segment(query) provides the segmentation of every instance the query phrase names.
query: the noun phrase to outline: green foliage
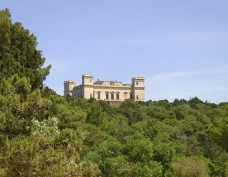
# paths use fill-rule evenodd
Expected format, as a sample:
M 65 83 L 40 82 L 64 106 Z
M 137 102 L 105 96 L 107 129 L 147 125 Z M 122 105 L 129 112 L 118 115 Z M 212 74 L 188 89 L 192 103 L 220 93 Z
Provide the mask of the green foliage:
M 6 146 L 4 157 L 5 171 L 5 176 L 60 176 L 84 176 L 88 175 L 95 176 L 100 173 L 100 171 L 95 163 L 80 160 L 78 153 L 78 149 L 80 141 L 76 135 L 77 133 L 70 129 L 64 130 L 60 132 L 57 127 L 57 118 L 52 118 L 40 122 L 36 120 L 32 120 L 31 131 L 31 136 L 19 136 L 9 141 L 9 142 Z
M 226 152 L 228 152 L 228 117 L 226 114 L 225 116 L 221 118 L 217 118 L 214 122 L 212 128 L 211 126 L 211 130 L 210 130 L 214 140 L 220 145 L 223 147 Z
M 28 30 L 23 27 L 21 23 L 17 22 L 13 24 L 10 18 L 10 13 L 7 9 L 0 11 L 0 41 L 1 44 L 0 49 L 0 66 L 1 70 L 0 75 L 0 83 L 3 78 L 8 78 L 16 74 L 20 77 L 26 77 L 30 79 L 31 86 L 32 90 L 42 87 L 43 82 L 48 74 L 50 69 L 50 65 L 45 68 L 41 68 L 45 61 L 45 58 L 42 57 L 42 52 L 36 49 L 37 41 L 36 37 L 32 34 L 30 34 Z
M 174 169 L 177 173 L 178 176 L 195 177 L 208 177 L 209 175 L 209 171 L 207 165 L 204 161 L 197 157 L 191 156 L 189 157 L 183 157 L 179 159 L 178 159 L 172 163 L 172 165 Z
M 153 155 L 154 149 L 153 144 L 147 137 L 146 139 L 143 135 L 136 133 L 138 134 L 133 135 L 129 135 L 124 138 L 124 142 L 125 146 L 124 150 L 125 154 L 127 154 L 130 160 L 134 162 L 147 162 L 153 159 Z
M 137 164 L 136 169 L 137 169 L 136 176 L 150 177 L 161 176 L 162 176 L 162 165 L 155 161 L 151 161 L 145 164 L 141 163 L 139 163 Z

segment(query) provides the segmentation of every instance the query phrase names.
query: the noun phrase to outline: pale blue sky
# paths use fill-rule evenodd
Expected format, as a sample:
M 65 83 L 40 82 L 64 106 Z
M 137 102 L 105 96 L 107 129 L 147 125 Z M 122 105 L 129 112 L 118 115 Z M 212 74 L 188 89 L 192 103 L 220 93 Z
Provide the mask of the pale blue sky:
M 146 80 L 146 100 L 154 100 L 167 99 L 171 101 L 176 98 L 183 98 L 188 99 L 196 96 L 203 100 L 217 103 L 221 102 L 228 101 L 228 0 L 107 0 L 5 0 L 0 0 L 0 9 L 9 8 L 11 12 L 13 21 L 19 21 L 23 23 L 24 27 L 28 29 L 37 36 L 39 44 L 38 47 L 46 58 L 46 64 L 52 64 L 51 72 L 45 83 L 59 94 L 63 94 L 63 84 L 64 80 L 73 79 L 80 85 L 82 73 L 90 73 L 94 75 L 95 79 L 106 80 L 119 80 L 127 83 L 131 83 L 131 77 L 136 76 L 144 76 Z

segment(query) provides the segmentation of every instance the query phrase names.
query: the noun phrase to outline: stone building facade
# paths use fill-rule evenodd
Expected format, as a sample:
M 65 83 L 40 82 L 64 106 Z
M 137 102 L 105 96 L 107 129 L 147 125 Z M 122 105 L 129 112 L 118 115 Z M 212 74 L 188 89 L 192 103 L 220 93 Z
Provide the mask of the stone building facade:
M 89 74 L 85 74 L 83 75 L 82 76 L 82 85 L 77 86 L 75 81 L 73 80 L 69 80 L 64 82 L 64 96 L 69 95 L 74 97 L 88 99 L 93 98 L 97 100 L 102 100 L 107 101 L 112 104 L 118 104 L 127 99 L 132 99 L 136 101 L 144 101 L 144 91 L 145 87 L 144 82 L 144 78 L 142 77 L 133 77 L 132 80 L 132 84 L 123 84 L 122 82 L 118 81 L 101 81 L 99 80 L 95 82 L 93 80 L 93 75 Z

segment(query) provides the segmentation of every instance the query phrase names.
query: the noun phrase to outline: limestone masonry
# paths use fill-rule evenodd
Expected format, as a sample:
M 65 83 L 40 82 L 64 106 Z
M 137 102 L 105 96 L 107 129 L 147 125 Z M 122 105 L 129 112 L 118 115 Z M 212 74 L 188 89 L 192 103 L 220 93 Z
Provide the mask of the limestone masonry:
M 82 85 L 77 86 L 75 81 L 73 80 L 69 80 L 64 82 L 64 96 L 69 95 L 74 97 L 88 99 L 93 98 L 98 100 L 102 100 L 110 102 L 112 104 L 118 104 L 123 101 L 127 99 L 132 99 L 136 101 L 144 101 L 144 88 L 145 90 L 144 82 L 144 78 L 142 77 L 133 77 L 132 80 L 132 84 L 123 84 L 122 82 L 118 81 L 102 81 L 98 80 L 95 82 L 93 82 L 93 75 L 89 74 L 86 74 L 82 75 Z

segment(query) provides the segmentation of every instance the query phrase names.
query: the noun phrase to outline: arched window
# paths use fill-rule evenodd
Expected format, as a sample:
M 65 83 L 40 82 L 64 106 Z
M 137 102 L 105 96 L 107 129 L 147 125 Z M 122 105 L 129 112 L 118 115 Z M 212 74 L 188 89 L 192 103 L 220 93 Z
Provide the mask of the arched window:
M 110 99 L 109 98 L 109 92 L 106 92 L 106 100 Z
M 116 94 L 116 99 L 119 100 L 120 98 L 120 93 L 118 91 Z
M 111 99 L 114 100 L 114 92 L 111 92 Z
M 101 97 L 101 92 L 99 90 L 97 93 L 97 99 L 100 99 Z

